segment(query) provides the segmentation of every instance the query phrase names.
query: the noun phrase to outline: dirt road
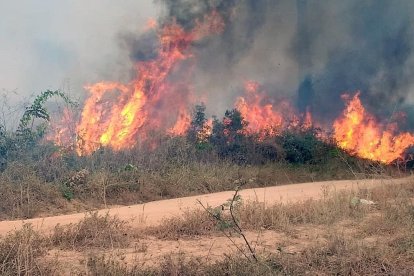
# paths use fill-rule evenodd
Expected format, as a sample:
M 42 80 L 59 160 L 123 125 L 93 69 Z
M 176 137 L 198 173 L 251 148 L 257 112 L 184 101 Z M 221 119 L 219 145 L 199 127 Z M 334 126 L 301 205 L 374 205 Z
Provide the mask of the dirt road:
M 255 200 L 269 204 L 280 202 L 286 203 L 306 200 L 311 198 L 316 199 L 320 198 L 326 189 L 331 191 L 350 190 L 361 188 L 368 188 L 381 185 L 405 183 L 409 178 L 400 178 L 402 179 L 372 180 L 355 180 L 319 182 L 296 184 L 263 188 L 241 190 L 240 194 L 244 200 Z M 212 206 L 217 206 L 225 202 L 233 196 L 233 191 L 218 193 L 151 202 L 144 204 L 129 206 L 100 210 L 99 213 L 104 214 L 108 211 L 110 215 L 115 215 L 122 219 L 130 222 L 132 226 L 139 227 L 143 227 L 160 223 L 163 218 L 174 216 L 181 214 L 183 210 L 190 208 L 200 208 L 196 201 L 199 200 L 204 204 Z M 18 229 L 25 223 L 31 223 L 37 229 L 41 231 L 50 231 L 58 224 L 65 225 L 63 224 L 75 223 L 85 217 L 85 213 L 74 214 L 14 221 L 0 221 L 0 235 L 3 235 L 10 231 Z

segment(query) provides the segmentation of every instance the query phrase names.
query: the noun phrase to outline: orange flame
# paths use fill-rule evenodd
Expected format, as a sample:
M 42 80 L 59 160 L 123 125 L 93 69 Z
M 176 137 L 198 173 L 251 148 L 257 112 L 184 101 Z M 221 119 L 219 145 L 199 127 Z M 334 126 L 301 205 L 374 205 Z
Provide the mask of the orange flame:
M 126 84 L 115 82 L 101 82 L 86 86 L 90 96 L 85 101 L 80 120 L 76 127 L 77 141 L 76 150 L 79 155 L 89 155 L 102 146 L 110 147 L 115 150 L 129 149 L 141 141 L 150 141 L 148 132 L 154 130 L 159 130 L 174 136 L 184 135 L 191 124 L 191 118 L 188 109 L 192 101 L 192 91 L 186 79 L 172 83 L 169 77 L 184 65 L 183 61 L 192 59 L 191 44 L 209 35 L 224 31 L 224 19 L 215 11 L 201 19 L 196 21 L 192 30 L 187 31 L 175 22 L 159 27 L 154 20 L 149 22 L 148 27 L 158 30 L 159 47 L 157 57 L 148 61 L 138 62 L 135 66 L 136 78 Z M 334 138 L 339 147 L 356 156 L 386 163 L 390 163 L 404 156 L 405 151 L 414 144 L 414 135 L 409 133 L 398 133 L 396 124 L 380 124 L 362 105 L 359 92 L 353 96 L 345 95 L 346 107 L 343 113 L 333 124 Z M 318 122 L 314 122 L 310 110 L 301 115 L 287 100 L 277 102 L 270 100 L 258 82 L 249 81 L 245 83 L 245 95 L 237 98 L 235 106 L 248 123 L 246 134 L 257 134 L 259 141 L 269 136 L 274 136 L 289 128 L 310 129 L 315 126 L 319 126 Z M 68 145 L 75 135 L 64 127 L 53 129 L 53 139 L 56 145 Z M 208 120 L 196 138 L 200 141 L 207 141 L 212 132 L 212 120 Z M 62 121 L 65 126 L 69 125 L 70 116 L 65 113 Z M 326 127 L 318 138 L 325 139 L 330 127 Z
M 197 133 L 197 137 L 198 141 L 202 142 L 206 142 L 211 135 L 212 135 L 213 125 L 213 120 L 211 119 L 209 119 L 204 123 L 203 128 L 200 132 Z
M 153 60 L 140 62 L 136 65 L 137 77 L 127 85 L 114 82 L 103 82 L 85 87 L 91 93 L 85 103 L 80 122 L 77 128 L 79 139 L 77 152 L 81 155 L 91 154 L 101 146 L 108 146 L 116 150 L 126 149 L 134 146 L 139 138 L 146 139 L 146 130 L 151 129 L 164 129 L 175 135 L 182 135 L 188 127 L 190 121 L 187 109 L 190 100 L 188 96 L 192 92 L 183 93 L 183 89 L 179 89 L 168 81 L 168 77 L 174 70 L 180 62 L 192 57 L 189 48 L 192 43 L 208 35 L 221 32 L 224 28 L 224 20 L 216 11 L 201 20 L 195 22 L 195 28 L 191 31 L 187 32 L 180 26 L 174 22 L 163 27 L 159 33 L 159 43 L 158 56 Z M 171 113 L 179 109 L 175 123 L 171 121 Z
M 52 141 L 56 145 L 60 147 L 64 151 L 68 150 L 72 150 L 74 149 L 73 145 L 76 140 L 76 122 L 74 118 L 73 110 L 67 107 L 65 107 L 62 114 L 61 118 L 57 121 L 54 116 L 49 123 L 50 128 L 48 133 L 45 138 L 46 141 Z
M 277 112 L 273 109 L 273 105 L 269 103 L 264 103 L 265 99 L 265 94 L 260 91 L 260 86 L 257 82 L 249 81 L 245 83 L 246 97 L 239 97 L 237 100 L 235 105 L 236 107 L 244 118 L 249 124 L 248 127 L 248 131 L 251 133 L 261 133 L 265 132 L 271 135 L 275 134 L 276 129 L 282 127 L 283 121 L 282 115 Z
M 181 109 L 179 112 L 179 117 L 175 125 L 168 131 L 171 135 L 176 136 L 180 136 L 184 135 L 187 131 L 191 123 L 191 117 L 187 110 L 185 109 Z
M 334 137 L 337 142 L 338 146 L 347 151 L 360 157 L 382 162 L 385 163 L 391 163 L 397 159 L 402 158 L 404 153 L 410 146 L 414 145 L 414 135 L 407 133 L 396 134 L 396 124 L 391 124 L 385 125 L 378 123 L 374 117 L 366 111 L 359 97 L 361 92 L 357 92 L 352 98 L 348 94 L 342 95 L 347 105 L 341 117 L 334 122 Z
M 236 102 L 235 107 L 242 115 L 248 123 L 248 133 L 253 134 L 258 134 L 261 139 L 267 136 L 273 136 L 278 134 L 282 131 L 291 127 L 297 127 L 299 126 L 305 129 L 312 127 L 312 117 L 310 112 L 306 112 L 306 114 L 302 116 L 296 116 L 297 113 L 290 103 L 286 101 L 282 101 L 275 105 L 268 99 L 267 99 L 265 91 L 262 91 L 259 83 L 252 81 L 248 81 L 245 85 L 245 89 L 246 93 L 245 97 L 239 97 Z

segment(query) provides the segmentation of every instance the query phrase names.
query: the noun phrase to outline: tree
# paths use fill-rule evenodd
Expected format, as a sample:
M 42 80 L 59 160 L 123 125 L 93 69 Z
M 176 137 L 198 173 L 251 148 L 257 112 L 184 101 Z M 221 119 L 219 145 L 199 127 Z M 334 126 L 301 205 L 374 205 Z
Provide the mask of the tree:
M 244 163 L 246 160 L 246 128 L 248 124 L 245 120 L 241 114 L 237 109 L 227 110 L 221 122 L 215 117 L 213 121 L 213 125 L 212 134 L 210 140 L 219 155 L 224 158 L 229 158 L 236 162 L 240 163 Z
M 206 107 L 203 103 L 200 104 L 195 106 L 191 123 L 189 129 L 187 133 L 187 138 L 190 142 L 195 143 L 199 143 L 200 141 L 199 137 L 204 135 L 204 133 L 207 120 L 205 113 Z
M 223 119 L 224 129 L 224 133 L 227 137 L 227 140 L 231 143 L 239 143 L 245 138 L 246 130 L 247 125 L 248 127 L 248 122 L 244 119 L 241 113 L 236 109 L 230 110 L 232 111 L 227 110 Z

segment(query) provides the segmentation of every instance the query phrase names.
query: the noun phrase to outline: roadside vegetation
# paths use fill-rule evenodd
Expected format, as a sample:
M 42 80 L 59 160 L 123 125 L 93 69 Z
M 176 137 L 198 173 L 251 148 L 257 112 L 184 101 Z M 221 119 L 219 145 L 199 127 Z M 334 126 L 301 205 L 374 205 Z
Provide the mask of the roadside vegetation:
M 238 189 L 325 180 L 381 178 L 407 176 L 410 170 L 396 163 L 388 166 L 354 157 L 341 150 L 330 139 L 320 139 L 319 130 L 314 128 L 292 128 L 276 135 L 251 135 L 246 132 L 247 123 L 237 110 L 228 110 L 222 119 L 215 118 L 208 129 L 204 105 L 195 106 L 190 128 L 186 135 L 176 137 L 155 133 L 152 140 L 125 151 L 116 152 L 104 147 L 88 156 L 78 156 L 74 147 L 57 146 L 46 139 L 48 124 L 51 117 L 45 107 L 46 101 L 52 97 L 60 98 L 67 106 L 77 106 L 66 95 L 58 91 L 46 91 L 37 97 L 24 113 L 16 130 L 9 130 L 0 124 L 0 220 L 6 220 L 92 210 L 113 205 L 127 205 L 165 199 L 237 189 L 234 196 L 219 206 L 200 206 L 196 209 L 183 211 L 182 215 L 166 219 L 158 226 L 135 229 L 127 222 L 111 216 L 90 212 L 78 224 L 58 225 L 49 233 L 40 232 L 29 224 L 0 238 L 0 275 L 272 275 L 330 274 L 341 275 L 408 275 L 414 273 L 414 180 L 400 185 L 385 185 L 371 189 L 337 193 L 328 189 L 322 191 L 322 199 L 286 204 L 265 205 L 259 202 L 248 202 L 238 195 Z M 213 249 L 216 238 L 223 247 Z M 177 243 L 184 246 L 172 252 Z
M 191 125 L 186 135 L 175 137 L 154 133 L 151 140 L 125 151 L 115 152 L 107 148 L 102 148 L 89 156 L 78 156 L 74 147 L 57 146 L 46 139 L 51 116 L 45 107 L 47 101 L 52 97 L 57 97 L 66 105 L 76 109 L 76 103 L 60 91 L 47 91 L 40 94 L 26 109 L 15 132 L 0 124 L 0 219 L 31 218 L 40 214 L 53 214 L 91 210 L 111 205 L 128 205 L 169 198 L 231 190 L 241 181 L 247 182 L 245 188 L 270 186 L 293 183 L 339 179 L 369 178 L 406 175 L 407 171 L 396 166 L 387 166 L 370 161 L 356 158 L 339 149 L 332 141 L 319 139 L 319 130 L 314 128 L 292 128 L 276 135 L 263 134 L 259 137 L 245 132 L 248 124 L 237 110 L 228 110 L 222 119 L 215 118 L 210 126 L 205 113 L 205 106 L 199 105 L 194 108 Z
M 29 225 L 0 239 L 0 268 L 3 275 L 58 275 L 70 272 L 74 275 L 299 275 L 308 273 L 322 275 L 409 275 L 414 273 L 414 180 L 400 185 L 387 184 L 376 188 L 351 192 L 327 192 L 323 199 L 285 205 L 264 206 L 256 202 L 244 202 L 241 197 L 234 200 L 235 219 L 240 225 L 254 251 L 256 259 L 249 258 L 249 250 L 242 238 L 234 229 L 228 210 L 220 208 L 220 221 L 203 210 L 189 210 L 179 217 L 165 220 L 160 226 L 143 229 L 133 229 L 125 222 L 113 217 L 91 213 L 77 224 L 57 227 L 50 233 L 39 233 Z M 213 257 L 200 245 L 201 256 L 192 255 L 198 244 L 204 238 L 228 240 L 228 246 Z M 163 244 L 170 251 L 173 240 L 179 244 L 192 243 L 192 250 L 159 255 Z M 267 233 L 273 233 L 283 238 L 270 239 L 267 248 L 256 242 Z M 210 206 L 213 211 L 216 206 Z

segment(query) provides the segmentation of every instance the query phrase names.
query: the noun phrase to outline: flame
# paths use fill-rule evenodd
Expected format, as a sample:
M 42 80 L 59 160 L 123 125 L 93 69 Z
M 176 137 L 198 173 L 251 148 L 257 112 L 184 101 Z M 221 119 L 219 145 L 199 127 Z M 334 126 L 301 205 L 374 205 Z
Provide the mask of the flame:
M 312 113 L 308 110 L 310 109 L 308 109 L 305 114 L 305 115 L 304 119 L 303 124 L 302 123 L 304 129 L 311 129 L 313 126 L 314 125 L 313 120 Z
M 179 112 L 179 116 L 177 121 L 175 125 L 168 131 L 171 135 L 176 136 L 180 136 L 184 135 L 187 131 L 191 123 L 191 117 L 187 110 L 185 109 L 181 109 Z
M 77 147 L 78 154 L 83 155 L 91 154 L 101 146 L 107 146 L 117 150 L 127 149 L 133 147 L 139 139 L 146 140 L 147 131 L 153 129 L 164 129 L 174 135 L 182 135 L 189 126 L 190 119 L 187 111 L 191 94 L 188 87 L 183 87 L 169 82 L 168 77 L 178 66 L 181 62 L 192 57 L 189 47 L 192 43 L 208 35 L 222 32 L 224 28 L 224 20 L 217 12 L 213 12 L 200 20 L 196 21 L 194 29 L 186 32 L 178 23 L 172 22 L 160 29 L 158 37 L 159 43 L 158 56 L 153 60 L 136 63 L 136 78 L 128 84 L 123 84 L 115 82 L 102 82 L 84 87 L 89 91 L 90 96 L 85 103 L 77 129 L 79 140 Z M 170 118 L 174 110 L 179 110 L 176 120 Z
M 343 98 L 346 102 L 346 108 L 341 117 L 334 122 L 334 137 L 339 147 L 347 151 L 360 157 L 386 163 L 390 163 L 398 159 L 403 157 L 404 153 L 409 147 L 414 145 L 414 135 L 407 133 L 403 133 L 397 134 L 397 126 L 393 124 L 384 125 L 379 123 L 371 114 L 366 111 L 360 100 L 360 92 L 358 92 L 352 97 L 346 93 Z
M 266 136 L 273 136 L 279 134 L 284 130 L 293 127 L 299 127 L 307 129 L 313 126 L 311 112 L 306 112 L 306 114 L 297 116 L 297 113 L 290 103 L 286 101 L 281 101 L 276 105 L 267 98 L 265 91 L 261 90 L 260 83 L 253 81 L 247 81 L 245 84 L 246 95 L 243 97 L 239 97 L 236 101 L 235 107 L 241 114 L 248 123 L 248 127 L 247 132 L 251 134 L 259 134 L 259 139 L 262 139 Z
M 145 30 L 152 30 L 157 28 L 158 24 L 156 20 L 152 18 L 148 19 L 150 20 L 147 20 L 145 28 Z
M 210 117 L 204 124 L 202 130 L 197 133 L 197 137 L 198 141 L 202 142 L 206 142 L 212 134 L 213 125 L 213 121 Z
M 63 108 L 62 116 L 58 120 L 53 116 L 49 124 L 50 129 L 45 138 L 46 141 L 52 141 L 56 145 L 60 147 L 62 151 L 73 150 L 73 142 L 76 141 L 76 122 L 74 118 L 75 117 L 73 111 L 69 107 Z
M 157 31 L 159 41 L 158 54 L 154 59 L 135 63 L 136 77 L 128 83 L 110 82 L 100 82 L 84 87 L 90 93 L 84 104 L 80 119 L 75 129 L 76 135 L 65 128 L 73 118 L 65 113 L 59 127 L 52 131 L 53 139 L 56 145 L 65 145 L 76 136 L 76 150 L 79 155 L 89 155 L 102 146 L 111 148 L 117 151 L 134 147 L 140 141 L 145 141 L 149 145 L 155 145 L 151 139 L 150 131 L 157 130 L 175 136 L 180 136 L 186 133 L 191 124 L 189 108 L 193 102 L 193 91 L 186 77 L 191 74 L 191 61 L 194 56 L 191 51 L 192 44 L 210 35 L 223 32 L 225 25 L 223 18 L 218 12 L 214 11 L 201 19 L 195 21 L 193 29 L 187 30 L 175 22 L 160 26 L 153 20 L 148 21 L 147 28 Z M 386 163 L 390 163 L 404 156 L 407 149 L 414 145 L 414 135 L 406 132 L 400 134 L 395 123 L 382 124 L 364 108 L 357 92 L 353 97 L 347 94 L 343 96 L 347 106 L 341 116 L 333 122 L 333 137 L 339 147 L 356 156 Z M 259 83 L 254 81 L 246 81 L 245 86 L 245 94 L 236 99 L 235 106 L 248 124 L 243 134 L 256 135 L 261 142 L 267 137 L 278 135 L 285 130 L 292 128 L 310 129 L 321 125 L 314 121 L 312 114 L 309 109 L 302 115 L 287 101 L 273 101 Z M 198 141 L 206 142 L 212 133 L 212 120 L 208 120 L 198 134 Z M 324 124 L 324 128 L 317 138 L 325 140 L 332 129 Z M 181 71 L 185 71 L 186 75 L 180 74 L 180 81 L 172 81 L 172 76 Z M 224 124 L 230 123 L 224 120 Z
M 265 103 L 265 93 L 260 91 L 260 85 L 256 82 L 252 81 L 248 81 L 245 85 L 246 97 L 239 97 L 236 102 L 235 106 L 239 111 L 245 120 L 249 123 L 248 128 L 248 133 L 263 133 L 265 132 L 271 135 L 274 135 L 276 130 L 282 126 L 283 122 L 283 116 L 277 112 L 273 109 L 273 105 L 269 103 Z

